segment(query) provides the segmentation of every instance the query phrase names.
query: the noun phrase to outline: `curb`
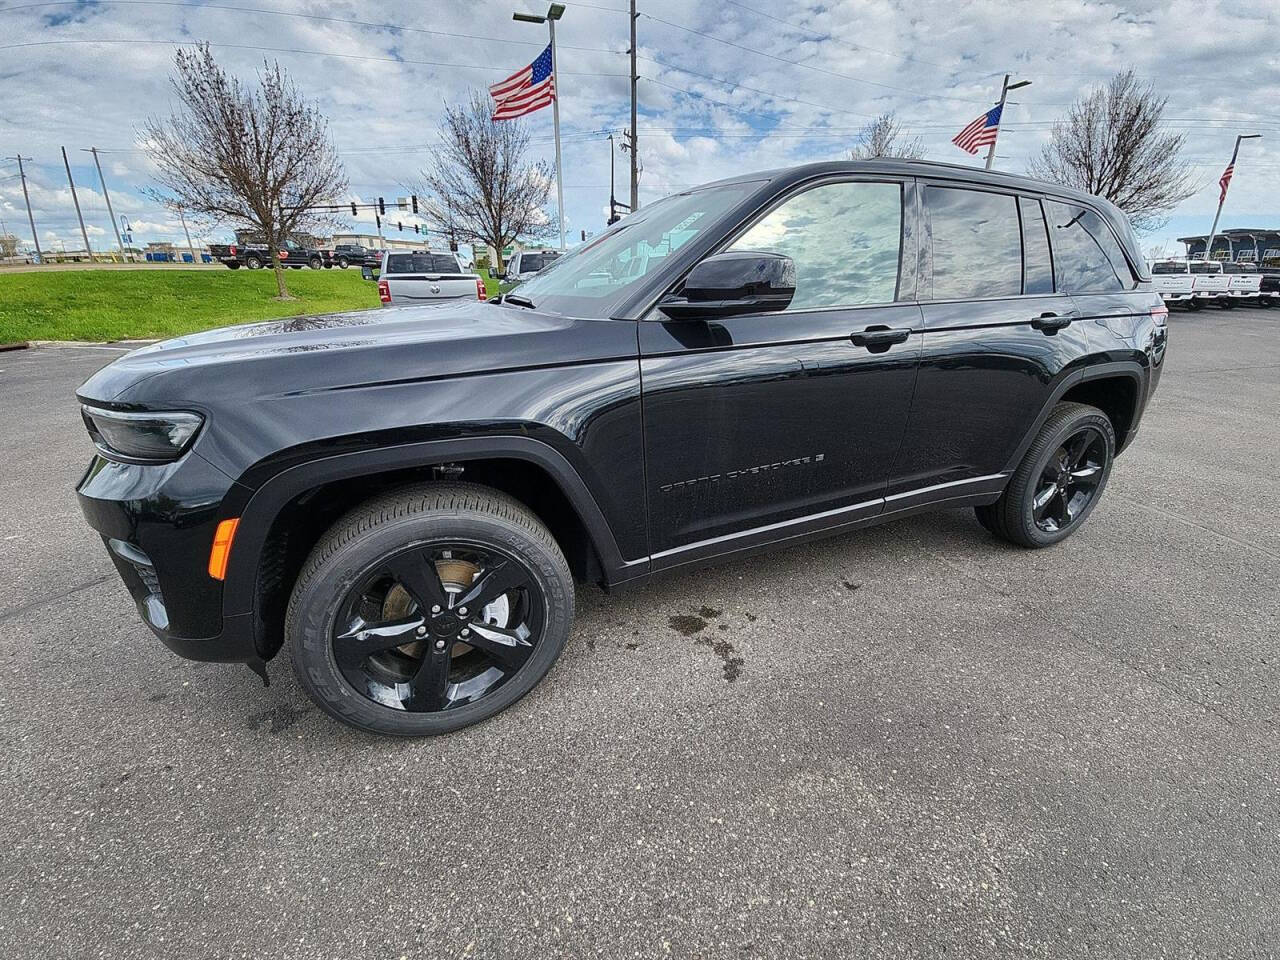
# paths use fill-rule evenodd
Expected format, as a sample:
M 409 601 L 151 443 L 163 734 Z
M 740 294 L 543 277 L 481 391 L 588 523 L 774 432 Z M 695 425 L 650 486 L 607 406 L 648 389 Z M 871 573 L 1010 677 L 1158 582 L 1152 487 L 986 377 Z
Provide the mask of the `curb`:
M 0 343 L 0 352 L 6 352 L 31 348 L 32 343 L 28 341 L 18 341 L 9 343 Z

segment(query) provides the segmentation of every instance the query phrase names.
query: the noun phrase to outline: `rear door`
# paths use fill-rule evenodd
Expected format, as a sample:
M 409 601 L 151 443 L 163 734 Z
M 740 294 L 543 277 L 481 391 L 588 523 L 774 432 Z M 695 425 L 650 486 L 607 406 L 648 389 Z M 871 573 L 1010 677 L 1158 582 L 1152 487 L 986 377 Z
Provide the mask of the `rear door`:
M 990 492 L 1004 486 L 1001 474 L 1046 401 L 1052 385 L 1065 367 L 1088 350 L 1088 332 L 1078 323 L 1076 305 L 1055 280 L 1045 209 L 1040 198 L 998 188 L 931 181 L 923 187 L 924 247 L 921 287 L 924 332 L 922 357 L 901 459 L 888 488 L 888 511 L 924 501 Z
M 386 258 L 387 267 L 381 278 L 386 279 L 392 303 L 398 304 L 425 301 L 456 299 L 474 299 L 478 296 L 475 276 L 463 273 L 452 254 L 426 253 L 389 253 Z
M 914 184 L 912 180 L 848 178 L 803 187 L 784 198 L 743 229 L 727 249 L 773 252 L 790 256 L 797 266 L 797 295 L 785 311 L 704 321 L 671 321 L 657 313 L 640 325 L 643 406 L 654 568 L 705 557 L 879 513 L 887 476 L 902 438 L 921 343 L 920 310 L 914 300 L 916 260 Z

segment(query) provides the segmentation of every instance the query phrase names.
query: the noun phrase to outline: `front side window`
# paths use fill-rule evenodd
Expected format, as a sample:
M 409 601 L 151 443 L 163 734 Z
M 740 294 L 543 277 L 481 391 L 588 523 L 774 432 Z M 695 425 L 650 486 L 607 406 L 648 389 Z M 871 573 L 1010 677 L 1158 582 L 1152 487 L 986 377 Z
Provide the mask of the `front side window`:
M 1135 279 L 1117 240 L 1103 218 L 1092 210 L 1078 205 L 1049 200 L 1045 204 L 1050 227 L 1059 288 L 1069 293 L 1104 292 L 1132 289 L 1135 285 Z
M 842 182 L 815 187 L 789 199 L 766 215 L 730 246 L 729 250 L 769 252 L 788 256 L 795 262 L 797 277 L 796 293 L 787 310 L 892 303 L 897 295 L 902 229 L 902 189 L 898 183 Z
M 925 201 L 931 230 L 933 299 L 969 299 L 1016 296 L 1022 292 L 1022 248 L 1017 202 L 1013 196 L 959 188 L 928 186 L 925 192 Z

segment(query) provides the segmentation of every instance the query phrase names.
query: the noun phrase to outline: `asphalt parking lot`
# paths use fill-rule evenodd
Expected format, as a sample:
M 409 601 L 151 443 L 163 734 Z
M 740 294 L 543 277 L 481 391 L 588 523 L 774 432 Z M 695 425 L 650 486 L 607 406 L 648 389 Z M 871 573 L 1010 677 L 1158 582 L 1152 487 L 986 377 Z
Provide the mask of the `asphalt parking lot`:
M 309 704 L 280 660 L 267 690 L 243 667 L 189 663 L 171 655 L 142 627 L 99 542 L 81 520 L 72 492 L 91 450 L 71 392 L 115 353 L 98 347 L 44 347 L 0 355 L 0 740 L 0 953 L 5 957 L 908 957 L 1236 957 L 1280 955 L 1280 640 L 1280 309 L 1173 313 L 1170 354 L 1161 389 L 1090 522 L 1062 547 L 1030 554 L 993 541 L 968 512 L 940 513 L 667 580 L 612 596 L 582 588 L 575 634 L 548 680 L 506 714 L 442 740 L 378 740 L 334 725 Z

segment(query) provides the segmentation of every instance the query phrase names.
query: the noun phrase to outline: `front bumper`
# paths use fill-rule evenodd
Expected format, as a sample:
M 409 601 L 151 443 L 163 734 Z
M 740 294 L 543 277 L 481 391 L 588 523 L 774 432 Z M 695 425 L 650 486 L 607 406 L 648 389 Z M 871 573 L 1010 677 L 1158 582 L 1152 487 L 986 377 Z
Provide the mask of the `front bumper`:
M 230 617 L 223 617 L 223 583 L 209 576 L 207 564 L 215 530 L 226 498 L 236 484 L 200 456 L 190 452 L 174 463 L 159 465 L 126 464 L 95 456 L 76 490 L 80 506 L 90 526 L 99 533 L 144 622 L 167 647 L 185 658 L 208 661 L 253 662 L 258 659 L 251 613 Z

